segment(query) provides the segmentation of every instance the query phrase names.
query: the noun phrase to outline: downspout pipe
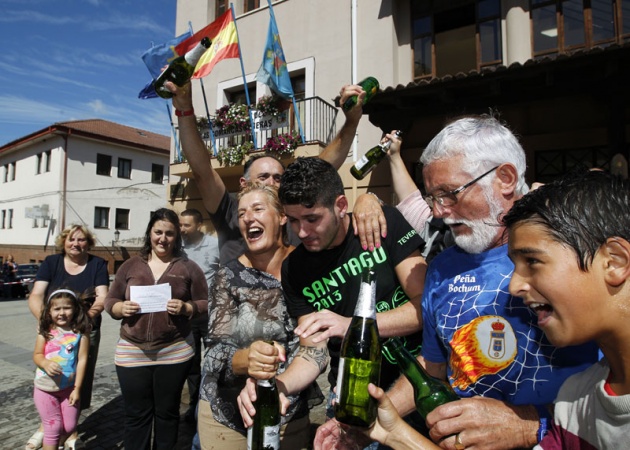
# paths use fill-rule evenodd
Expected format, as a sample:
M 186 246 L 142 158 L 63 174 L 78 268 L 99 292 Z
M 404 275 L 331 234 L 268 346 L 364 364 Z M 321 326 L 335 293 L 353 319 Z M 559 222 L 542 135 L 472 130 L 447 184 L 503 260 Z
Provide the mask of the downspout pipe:
M 63 161 L 62 184 L 61 198 L 60 213 L 60 226 L 59 230 L 65 229 L 66 225 L 66 205 L 67 187 L 68 165 L 68 152 L 69 138 L 72 133 L 72 129 L 68 129 L 64 136 L 64 156 Z

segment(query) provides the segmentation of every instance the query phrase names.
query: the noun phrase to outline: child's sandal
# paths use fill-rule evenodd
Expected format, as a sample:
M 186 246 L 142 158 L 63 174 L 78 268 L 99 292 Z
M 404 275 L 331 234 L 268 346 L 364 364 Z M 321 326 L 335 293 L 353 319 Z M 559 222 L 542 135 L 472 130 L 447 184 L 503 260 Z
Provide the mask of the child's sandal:
M 83 447 L 80 446 L 81 443 L 79 439 L 67 439 L 65 443 L 64 444 L 64 450 L 76 450 Z
M 29 438 L 25 446 L 25 450 L 37 450 L 42 448 L 43 444 L 44 433 L 43 432 L 38 430 Z

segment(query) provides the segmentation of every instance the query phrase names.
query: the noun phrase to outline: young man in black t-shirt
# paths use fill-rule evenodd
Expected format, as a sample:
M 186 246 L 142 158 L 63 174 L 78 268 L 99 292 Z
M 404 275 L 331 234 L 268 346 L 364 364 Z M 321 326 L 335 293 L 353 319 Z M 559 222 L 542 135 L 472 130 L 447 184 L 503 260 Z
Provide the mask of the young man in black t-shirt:
M 302 358 L 292 363 L 300 368 L 290 368 L 278 377 L 288 392 L 298 391 L 317 378 L 326 365 L 326 353 L 330 352 L 331 368 L 329 376 L 331 387 L 335 387 L 341 341 L 346 332 L 355 308 L 363 269 L 371 266 L 376 272 L 377 321 L 381 337 L 404 336 L 408 347 L 414 354 L 420 350 L 422 324 L 420 302 L 426 266 L 419 249 L 425 244 L 415 231 L 394 208 L 384 207 L 388 233 L 381 246 L 370 252 L 362 247 L 358 237 L 354 235 L 342 181 L 336 170 L 328 163 L 318 158 L 299 158 L 285 170 L 279 193 L 292 229 L 303 243 L 283 262 L 282 282 L 290 314 L 298 318 L 298 326 L 295 331 L 300 337 Z M 384 360 L 381 373 L 381 385 L 387 388 L 399 375 L 399 370 Z M 313 364 L 302 364 L 305 360 Z

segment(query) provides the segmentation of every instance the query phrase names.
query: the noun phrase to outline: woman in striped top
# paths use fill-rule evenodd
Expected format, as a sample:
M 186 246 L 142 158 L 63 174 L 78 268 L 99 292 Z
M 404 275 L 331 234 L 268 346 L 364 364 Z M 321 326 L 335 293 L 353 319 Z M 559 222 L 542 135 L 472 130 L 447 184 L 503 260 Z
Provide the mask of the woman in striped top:
M 122 320 L 119 340 L 116 348 L 115 363 L 125 407 L 124 448 L 141 450 L 158 449 L 173 449 L 177 441 L 181 392 L 195 351 L 189 320 L 207 310 L 207 284 L 204 274 L 197 264 L 187 259 L 183 251 L 178 216 L 174 211 L 163 208 L 154 213 L 147 227 L 144 245 L 139 255 L 129 259 L 119 269 L 105 302 L 105 309 L 114 319 Z M 132 287 L 159 285 L 167 284 L 170 291 L 169 299 L 162 302 L 158 299 L 151 298 L 151 305 L 140 303 L 138 293 L 132 294 Z M 152 431 L 155 445 L 151 446 Z

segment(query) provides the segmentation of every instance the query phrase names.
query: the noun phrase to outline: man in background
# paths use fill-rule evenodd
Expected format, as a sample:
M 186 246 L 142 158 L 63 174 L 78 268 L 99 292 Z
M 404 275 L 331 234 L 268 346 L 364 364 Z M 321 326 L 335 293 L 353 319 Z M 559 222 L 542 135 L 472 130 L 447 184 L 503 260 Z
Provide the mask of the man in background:
M 211 235 L 203 233 L 201 229 L 203 222 L 202 214 L 196 209 L 186 209 L 180 215 L 180 225 L 184 246 L 184 250 L 189 259 L 197 263 L 203 271 L 210 290 L 219 262 L 219 252 L 218 239 Z M 205 349 L 205 340 L 208 328 L 208 316 L 207 312 L 191 321 L 191 327 L 193 335 L 195 348 L 195 355 L 187 380 L 190 400 L 189 407 L 184 417 L 188 423 L 196 423 L 195 414 L 198 401 L 201 378 L 201 348 L 203 343 Z

